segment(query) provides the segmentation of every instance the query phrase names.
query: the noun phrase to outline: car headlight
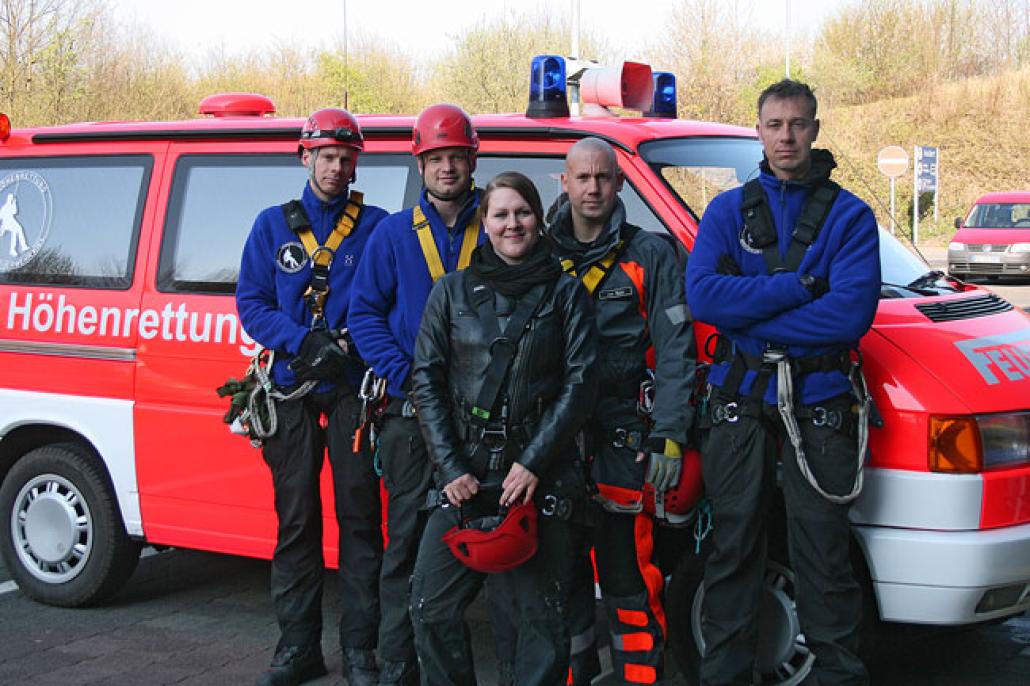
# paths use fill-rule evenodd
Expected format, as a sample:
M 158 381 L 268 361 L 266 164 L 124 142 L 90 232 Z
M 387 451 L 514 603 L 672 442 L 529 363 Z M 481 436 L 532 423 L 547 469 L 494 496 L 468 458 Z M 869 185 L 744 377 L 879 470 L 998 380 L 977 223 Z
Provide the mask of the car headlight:
M 1009 251 L 1012 253 L 1030 253 L 1030 243 L 1015 243 L 1010 246 Z
M 1030 463 L 1030 411 L 1020 413 L 981 415 L 976 418 L 980 431 L 983 453 L 983 462 L 986 469 L 1009 466 L 1019 463 Z
M 963 416 L 931 416 L 929 428 L 929 471 L 949 473 L 976 473 L 989 469 L 1003 468 L 1021 464 L 1030 464 L 1030 412 L 1021 412 Z
M 953 251 L 963 251 L 966 249 L 966 245 L 964 243 L 956 242 L 951 242 L 948 246 L 948 250 Z

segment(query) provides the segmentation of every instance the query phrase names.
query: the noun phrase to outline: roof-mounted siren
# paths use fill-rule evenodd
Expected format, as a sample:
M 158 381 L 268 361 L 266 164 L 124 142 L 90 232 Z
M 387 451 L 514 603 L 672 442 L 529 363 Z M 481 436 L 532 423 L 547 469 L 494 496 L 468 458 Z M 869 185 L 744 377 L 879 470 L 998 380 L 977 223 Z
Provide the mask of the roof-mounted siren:
M 199 114 L 216 118 L 237 117 L 259 117 L 274 114 L 276 110 L 274 103 L 270 98 L 256 93 L 236 92 L 214 94 L 203 99 L 198 108 Z
M 0 112 L 0 143 L 7 141 L 10 136 L 12 127 L 10 119 L 7 114 Z
M 649 110 L 652 106 L 654 85 L 650 66 L 644 63 L 624 62 L 620 66 L 611 67 L 589 68 L 581 72 L 579 79 L 579 98 L 584 106 L 583 114 L 611 114 L 606 108 L 615 107 L 643 111 Z
M 530 96 L 526 114 L 527 118 L 569 117 L 569 109 L 566 90 L 566 63 L 563 57 L 555 55 L 539 55 L 532 58 L 531 67 Z
M 653 73 L 653 97 L 651 106 L 642 114 L 647 117 L 677 118 L 677 99 L 675 74 L 668 72 L 657 72 Z

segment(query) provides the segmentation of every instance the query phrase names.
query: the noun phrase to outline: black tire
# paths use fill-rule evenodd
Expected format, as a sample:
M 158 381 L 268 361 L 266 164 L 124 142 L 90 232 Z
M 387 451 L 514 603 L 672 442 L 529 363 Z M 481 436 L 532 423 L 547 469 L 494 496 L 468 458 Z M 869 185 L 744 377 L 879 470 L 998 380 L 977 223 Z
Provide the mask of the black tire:
M 793 574 L 786 566 L 769 559 L 764 573 L 762 622 L 760 626 L 756 686 L 793 686 L 802 682 L 810 674 L 814 657 L 806 648 L 797 623 L 793 592 Z M 703 595 L 704 562 L 707 556 L 707 545 L 703 545 L 700 556 L 690 550 L 683 555 L 666 591 L 665 598 L 669 647 L 677 664 L 689 683 L 697 685 L 703 641 L 701 630 L 701 603 Z
M 137 566 L 141 545 L 127 537 L 117 503 L 103 471 L 82 447 L 73 443 L 62 443 L 42 447 L 29 452 L 14 464 L 0 488 L 0 553 L 9 572 L 22 591 L 35 600 L 52 605 L 72 607 L 100 602 L 119 590 Z

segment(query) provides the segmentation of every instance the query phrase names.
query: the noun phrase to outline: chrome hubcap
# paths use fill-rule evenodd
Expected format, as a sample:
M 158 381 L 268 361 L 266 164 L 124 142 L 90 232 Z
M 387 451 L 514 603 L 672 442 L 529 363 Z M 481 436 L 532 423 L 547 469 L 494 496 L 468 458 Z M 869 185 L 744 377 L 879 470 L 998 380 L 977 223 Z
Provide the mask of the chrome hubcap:
M 79 490 L 66 479 L 53 473 L 37 476 L 24 485 L 16 498 L 11 523 L 13 540 L 23 566 L 36 578 L 47 583 L 62 583 L 71 580 L 83 570 L 93 545 L 93 525 L 88 506 Z
M 754 683 L 763 686 L 795 686 L 803 681 L 810 673 L 814 657 L 808 648 L 801 632 L 794 601 L 793 573 L 781 565 L 770 561 L 766 566 L 763 584 L 761 615 L 755 670 Z M 704 597 L 704 587 L 702 582 L 697 589 L 691 611 L 691 630 L 700 654 L 704 655 L 705 647 L 702 631 L 702 608 Z

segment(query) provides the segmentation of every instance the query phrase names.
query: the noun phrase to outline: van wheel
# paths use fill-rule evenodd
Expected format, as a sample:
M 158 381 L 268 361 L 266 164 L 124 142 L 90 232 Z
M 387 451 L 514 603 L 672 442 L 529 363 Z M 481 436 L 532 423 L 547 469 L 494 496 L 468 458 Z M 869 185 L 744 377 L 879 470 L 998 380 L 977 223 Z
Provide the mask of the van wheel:
M 815 657 L 808 649 L 801 633 L 794 600 L 794 573 L 777 561 L 767 560 L 763 580 L 763 592 L 754 684 L 764 686 L 793 686 L 802 682 L 811 672 Z M 681 559 L 666 591 L 666 611 L 669 635 L 669 646 L 678 666 L 691 683 L 698 683 L 700 660 L 705 646 L 701 630 L 702 613 L 704 561 L 708 554 L 704 545 L 700 556 L 688 551 Z
M 79 606 L 101 601 L 121 588 L 131 575 L 139 559 L 140 545 L 126 535 L 117 503 L 104 475 L 81 446 L 70 442 L 41 447 L 30 452 L 14 464 L 0 488 L 0 553 L 9 572 L 20 588 L 33 599 L 48 604 L 69 607 Z

